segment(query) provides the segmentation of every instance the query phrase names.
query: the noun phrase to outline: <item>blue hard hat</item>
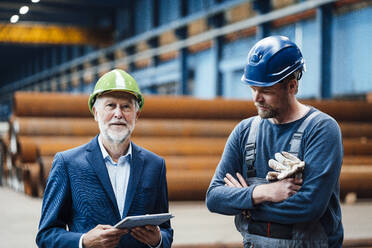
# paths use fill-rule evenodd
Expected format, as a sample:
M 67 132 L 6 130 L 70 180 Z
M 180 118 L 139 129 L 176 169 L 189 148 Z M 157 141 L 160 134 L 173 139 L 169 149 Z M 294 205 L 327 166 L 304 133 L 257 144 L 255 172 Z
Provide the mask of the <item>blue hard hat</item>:
M 269 36 L 257 42 L 249 52 L 248 54 L 247 65 L 245 66 L 244 73 L 241 79 L 244 82 L 252 86 L 265 87 L 271 86 L 279 82 L 296 71 L 300 70 L 305 70 L 305 66 L 303 57 L 297 45 L 284 36 Z

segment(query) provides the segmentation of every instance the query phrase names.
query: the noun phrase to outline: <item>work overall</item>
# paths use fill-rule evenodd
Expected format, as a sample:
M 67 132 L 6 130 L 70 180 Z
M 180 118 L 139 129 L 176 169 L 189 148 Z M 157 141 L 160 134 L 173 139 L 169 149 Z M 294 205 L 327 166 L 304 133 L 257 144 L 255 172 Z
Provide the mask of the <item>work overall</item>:
M 238 231 L 242 234 L 244 243 L 244 248 L 274 247 L 279 248 L 283 247 L 284 248 L 309 248 L 328 247 L 328 239 L 323 227 L 319 221 L 308 222 L 306 223 L 284 224 L 269 222 L 257 221 L 252 218 L 247 211 L 245 211 L 235 216 L 235 224 Z M 254 167 L 254 163 L 256 152 L 255 147 L 257 135 L 261 118 L 257 115 L 253 121 L 250 129 L 246 146 L 246 162 L 247 166 L 243 166 L 243 172 L 247 177 L 247 181 L 248 185 L 268 183 L 266 179 L 256 177 L 256 171 Z M 312 118 L 319 114 L 319 111 L 315 111 L 305 119 L 293 136 L 290 142 L 290 153 L 297 156 L 299 151 L 302 137 L 304 131 Z

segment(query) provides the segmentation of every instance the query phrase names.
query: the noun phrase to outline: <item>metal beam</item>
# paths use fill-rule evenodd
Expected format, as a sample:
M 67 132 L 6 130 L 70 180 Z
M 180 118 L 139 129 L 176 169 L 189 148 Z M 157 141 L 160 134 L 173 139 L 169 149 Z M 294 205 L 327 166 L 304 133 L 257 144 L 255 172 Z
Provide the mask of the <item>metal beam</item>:
M 112 42 L 109 38 L 111 33 L 106 31 L 100 30 L 96 30 L 73 27 L 60 26 L 48 25 L 40 25 L 4 24 L 0 24 L 0 43 L 7 43 L 30 44 L 96 44 L 108 44 Z
M 338 1 L 336 0 L 314 0 L 303 2 L 258 16 L 218 28 L 213 29 L 198 35 L 193 36 L 184 40 L 178 41 L 171 44 L 156 48 L 151 49 L 119 59 L 117 62 L 123 64 L 129 64 L 135 61 L 149 58 L 161 54 L 179 50 L 201 42 L 207 41 L 219 36 L 249 28 L 283 17 L 299 13 L 331 3 Z M 146 40 L 167 31 L 172 30 L 173 26 L 168 24 L 166 28 L 160 28 L 149 34 L 143 34 L 105 49 L 97 51 L 59 66 L 18 81 L 6 86 L 0 88 L 0 92 L 6 93 L 14 91 L 30 84 L 38 79 L 42 79 L 55 74 L 63 72 L 70 68 L 98 58 L 102 54 L 111 53 L 117 49 L 125 49 L 130 46 L 135 44 L 140 41 Z M 182 22 L 183 25 L 188 24 Z
M 189 92 L 188 80 L 189 80 L 188 56 L 188 49 L 183 47 L 180 51 L 179 57 L 180 73 L 181 71 L 180 80 L 180 84 L 181 82 L 180 89 L 180 93 L 183 95 L 188 95 L 192 92 Z M 186 39 L 187 35 L 187 27 L 181 27 L 183 28 L 178 28 L 175 33 L 177 35 L 178 39 L 182 39 L 180 40 Z
M 67 15 L 62 12 L 52 15 L 48 14 L 28 13 L 30 14 L 20 16 L 18 23 L 27 24 L 27 23 L 36 24 L 34 23 L 47 25 L 52 24 L 57 25 L 61 24 L 66 25 L 71 25 L 79 27 L 97 27 L 97 20 L 93 17 L 86 14 L 76 15 Z M 9 23 L 9 19 L 13 14 L 7 12 L 0 15 L 0 22 L 4 23 Z
M 20 5 L 26 5 L 26 4 L 30 6 L 43 5 L 47 4 L 50 5 L 56 5 L 63 6 L 67 8 L 75 6 L 80 8 L 84 7 L 85 9 L 89 8 L 100 9 L 111 9 L 122 6 L 127 3 L 127 1 L 119 0 L 111 0 L 107 1 L 97 0 L 41 0 L 39 3 L 35 4 L 30 2 L 32 1 L 28 0 L 3 0 L 0 2 L 0 6 L 2 3 L 16 3 Z
M 222 73 L 220 70 L 219 66 L 220 62 L 222 59 L 222 53 L 224 41 L 224 37 L 222 36 L 216 36 L 218 37 L 214 37 L 213 42 L 212 51 L 213 55 L 214 73 L 215 82 L 216 88 L 216 93 L 215 91 L 216 96 L 222 96 L 223 94 Z M 214 28 L 218 28 L 222 27 L 225 23 L 225 20 L 224 13 L 222 12 L 208 18 L 208 22 L 209 26 Z
M 256 16 L 252 18 L 231 24 L 224 26 L 220 28 L 215 28 L 197 35 L 190 37 L 187 39 L 178 41 L 171 44 L 160 47 L 154 49 L 150 49 L 125 58 L 121 59 L 121 63 L 128 63 L 134 61 L 148 58 L 157 55 L 174 51 L 200 43 L 206 41 L 211 40 L 216 37 L 224 35 L 244 29 L 256 26 L 260 24 L 290 15 L 296 14 L 320 6 L 337 1 L 338 0 L 311 0 L 313 1 L 308 1 L 284 8 L 270 12 L 270 13 L 260 16 Z M 110 51 L 115 47 L 117 49 L 121 47 L 115 46 L 95 52 L 98 54 L 103 53 Z M 88 56 L 94 57 L 98 55 L 92 54 Z M 79 61 L 73 61 L 72 63 L 75 63 Z M 88 57 L 81 59 L 89 59 Z
M 318 33 L 319 40 L 320 62 L 319 64 L 320 68 L 320 78 L 321 90 L 320 94 L 322 99 L 327 99 L 331 98 L 332 94 L 331 89 L 331 77 L 332 73 L 331 70 L 332 66 L 331 61 L 332 61 L 331 57 L 332 45 L 332 31 L 331 33 L 333 15 L 332 10 L 333 4 L 329 4 L 319 7 L 317 10 L 317 18 L 316 20 L 318 25 L 319 35 Z
M 42 3 L 40 2 L 50 3 L 63 4 L 68 6 L 69 5 L 76 5 L 93 7 L 100 8 L 114 8 L 119 7 L 124 5 L 122 4 L 126 4 L 127 1 L 119 0 L 111 0 L 107 1 L 99 0 L 43 0 L 39 2 Z
M 124 47 L 137 44 L 139 41 L 146 40 L 159 35 L 166 32 L 170 30 L 174 30 L 186 26 L 190 23 L 202 18 L 205 18 L 221 12 L 236 6 L 240 4 L 246 2 L 250 2 L 254 0 L 231 0 L 221 4 L 215 6 L 215 7 L 208 10 L 202 11 L 196 13 L 169 23 L 158 28 L 152 29 L 151 31 L 140 34 L 132 38 L 123 41 L 113 46 L 108 49 L 116 50 L 117 48 Z
M 54 14 L 58 14 L 62 12 L 67 15 L 78 15 L 79 13 L 85 15 L 92 14 L 101 16 L 109 14 L 109 10 L 105 8 L 101 9 L 88 7 L 85 6 L 84 11 L 81 11 L 82 6 L 77 5 L 51 4 L 46 3 L 42 1 L 38 4 L 34 4 L 30 3 L 26 4 L 17 3 L 12 1 L 13 2 L 0 2 L 0 10 L 5 10 L 9 12 L 14 12 L 16 15 L 21 6 L 26 5 L 30 8 L 28 14 L 33 13 L 41 13 Z
M 22 16 L 20 20 L 19 20 L 17 24 L 28 25 L 38 24 L 41 25 L 59 25 L 74 26 L 78 28 L 93 28 L 95 21 L 96 20 L 90 19 L 86 19 L 79 21 L 79 17 L 78 16 L 71 18 L 67 19 L 66 16 L 58 15 L 60 16 L 54 16 L 52 21 L 51 16 L 47 15 L 39 16 L 41 15 L 35 16 L 37 15 L 30 16 L 32 15 L 28 15 L 26 16 Z M 10 16 L 0 16 L 0 24 L 9 24 Z
M 269 13 L 271 10 L 271 4 L 270 0 L 255 0 L 253 5 L 260 15 L 263 15 Z M 256 36 L 257 40 L 259 40 L 269 36 L 270 30 L 270 22 L 264 22 L 266 23 L 261 23 L 261 24 L 257 26 L 257 32 Z

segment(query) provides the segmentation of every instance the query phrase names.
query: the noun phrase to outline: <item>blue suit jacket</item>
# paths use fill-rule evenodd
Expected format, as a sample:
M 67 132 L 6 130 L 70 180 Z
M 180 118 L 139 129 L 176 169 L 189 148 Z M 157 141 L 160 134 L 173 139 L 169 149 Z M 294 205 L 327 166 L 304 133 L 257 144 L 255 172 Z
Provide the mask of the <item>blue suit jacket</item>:
M 56 154 L 44 194 L 41 217 L 36 241 L 39 247 L 78 247 L 79 240 L 82 234 L 87 232 L 99 224 L 114 225 L 121 220 L 115 196 L 98 142 L 97 136 L 89 143 L 73 149 Z M 132 143 L 132 161 L 129 181 L 123 214 L 123 218 L 127 216 L 168 212 L 168 198 L 165 162 L 161 157 Z M 164 248 L 171 247 L 173 239 L 173 232 L 169 221 L 160 226 Z M 136 240 L 128 234 L 122 237 L 118 247 L 149 247 Z

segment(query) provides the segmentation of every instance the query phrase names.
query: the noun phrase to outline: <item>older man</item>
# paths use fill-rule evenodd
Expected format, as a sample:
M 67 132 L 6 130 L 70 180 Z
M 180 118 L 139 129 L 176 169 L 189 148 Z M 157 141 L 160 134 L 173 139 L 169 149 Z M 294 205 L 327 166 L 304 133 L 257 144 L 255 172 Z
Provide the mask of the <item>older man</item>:
M 207 206 L 211 211 L 228 215 L 236 215 L 235 220 L 236 227 L 242 234 L 245 248 L 256 247 L 342 247 L 343 231 L 339 198 L 339 178 L 343 154 L 343 149 L 340 129 L 336 121 L 326 114 L 312 107 L 300 103 L 296 98 L 300 78 L 304 69 L 304 60 L 298 47 L 285 36 L 272 36 L 261 40 L 250 50 L 242 81 L 250 86 L 254 102 L 258 110 L 258 115 L 241 121 L 232 132 L 228 140 L 223 154 L 207 193 Z M 269 183 L 265 178 L 278 181 Z
M 171 247 L 173 236 L 173 232 L 169 221 L 159 226 L 153 226 L 137 227 L 130 230 L 112 227 L 123 218 L 127 216 L 160 213 L 168 212 L 168 200 L 165 163 L 162 158 L 134 144 L 130 139 L 144 101 L 143 97 L 135 80 L 123 70 L 115 69 L 102 76 L 98 81 L 92 94 L 89 99 L 89 108 L 98 124 L 100 132 L 93 140 L 86 144 L 76 148 L 56 154 L 45 191 L 43 201 L 41 218 L 36 241 L 39 247 L 74 247 L 78 248 L 101 247 Z

